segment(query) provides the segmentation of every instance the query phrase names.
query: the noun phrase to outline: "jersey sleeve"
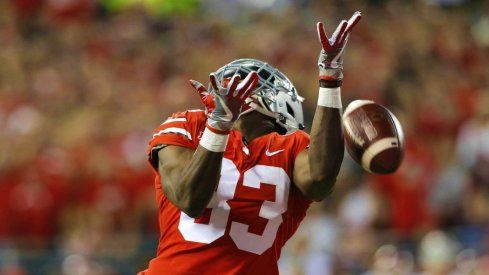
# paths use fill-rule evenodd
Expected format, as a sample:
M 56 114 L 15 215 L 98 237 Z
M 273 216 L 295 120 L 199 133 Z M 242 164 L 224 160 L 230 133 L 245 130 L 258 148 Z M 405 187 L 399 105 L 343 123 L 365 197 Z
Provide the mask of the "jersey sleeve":
M 188 111 L 175 113 L 170 117 L 168 118 L 154 131 L 153 136 L 149 143 L 148 150 L 148 154 L 149 162 L 156 170 L 158 166 L 158 151 L 169 145 L 179 146 L 195 150 L 198 146 L 200 137 L 205 127 L 206 117 L 203 110 L 192 110 Z
M 293 133 L 294 137 L 294 142 L 295 146 L 293 148 L 293 158 L 295 159 L 299 154 L 301 152 L 307 148 L 309 147 L 310 141 L 310 136 L 306 133 L 302 131 L 298 130 Z

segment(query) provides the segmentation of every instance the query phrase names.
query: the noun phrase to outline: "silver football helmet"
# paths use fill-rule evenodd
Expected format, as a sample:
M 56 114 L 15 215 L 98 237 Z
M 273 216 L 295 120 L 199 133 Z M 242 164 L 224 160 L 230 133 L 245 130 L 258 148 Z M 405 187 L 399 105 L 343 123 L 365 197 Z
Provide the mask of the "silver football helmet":
M 247 101 L 251 107 L 243 111 L 242 114 L 255 110 L 270 117 L 275 118 L 276 123 L 285 129 L 287 133 L 300 129 L 304 129 L 302 102 L 304 98 L 300 97 L 292 83 L 286 76 L 277 69 L 266 63 L 255 59 L 238 59 L 218 69 L 215 74 L 219 81 L 222 83 L 224 79 L 229 78 L 238 73 L 243 80 L 251 71 L 256 71 L 259 77 L 259 81 L 255 90 Z M 210 84 L 208 90 L 212 90 Z

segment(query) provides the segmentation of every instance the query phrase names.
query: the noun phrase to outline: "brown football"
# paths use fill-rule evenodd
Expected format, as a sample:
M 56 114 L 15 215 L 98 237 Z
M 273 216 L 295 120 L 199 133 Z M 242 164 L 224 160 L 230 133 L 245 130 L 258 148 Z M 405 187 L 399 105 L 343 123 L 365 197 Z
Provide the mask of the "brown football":
M 404 138 L 402 128 L 398 120 L 393 113 L 383 106 L 369 100 L 355 100 L 350 103 L 345 110 L 343 116 L 343 131 L 347 150 L 350 156 L 368 172 L 376 174 L 389 174 L 395 172 L 402 162 L 404 147 Z

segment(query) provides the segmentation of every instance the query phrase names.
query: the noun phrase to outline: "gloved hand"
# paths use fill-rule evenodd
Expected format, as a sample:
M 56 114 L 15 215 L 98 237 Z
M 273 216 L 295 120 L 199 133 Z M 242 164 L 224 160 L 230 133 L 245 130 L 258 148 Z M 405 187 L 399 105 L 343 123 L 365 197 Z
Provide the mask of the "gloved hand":
M 324 30 L 324 25 L 321 21 L 317 23 L 317 30 L 322 49 L 319 55 L 318 63 L 319 71 L 319 79 L 326 82 L 327 87 L 337 87 L 341 86 L 343 77 L 343 53 L 348 40 L 349 35 L 353 28 L 361 19 L 361 13 L 357 11 L 353 15 L 348 21 L 342 20 L 331 37 L 329 39 Z
M 205 110 L 205 114 L 207 115 L 213 111 L 215 107 L 213 99 L 214 98 L 212 94 L 208 92 L 206 87 L 201 83 L 195 80 L 190 79 L 189 82 L 190 84 L 198 93 L 202 103 L 204 106 Z
M 240 76 L 236 75 L 232 77 L 228 84 L 224 87 L 212 72 L 209 77 L 212 89 L 213 87 L 212 95 L 214 106 L 208 103 L 209 93 L 202 84 L 194 80 L 190 81 L 191 85 L 198 91 L 202 101 L 209 113 L 208 116 L 207 125 L 213 130 L 218 133 L 226 134 L 230 132 L 233 127 L 235 122 L 239 117 L 242 108 L 245 104 L 245 101 L 254 90 L 258 81 L 258 74 L 255 72 L 250 72 L 244 80 L 240 82 Z

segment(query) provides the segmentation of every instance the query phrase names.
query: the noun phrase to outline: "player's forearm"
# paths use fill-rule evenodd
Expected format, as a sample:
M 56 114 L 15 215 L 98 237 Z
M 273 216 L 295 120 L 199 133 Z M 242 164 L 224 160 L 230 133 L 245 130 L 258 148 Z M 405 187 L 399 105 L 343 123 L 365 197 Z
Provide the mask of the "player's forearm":
M 195 151 L 190 149 L 177 146 L 168 146 L 158 152 L 159 162 L 158 168 L 161 181 L 162 190 L 169 201 L 182 211 L 192 217 L 200 216 L 206 208 L 213 195 L 220 178 L 221 166 L 225 148 L 227 144 L 228 135 L 221 135 L 213 133 L 206 128 Z
M 203 213 L 212 197 L 220 178 L 221 166 L 223 156 L 223 152 L 213 152 L 199 146 L 189 162 L 182 168 L 181 173 L 174 175 L 174 181 L 178 183 L 173 191 L 173 203 L 181 210 L 191 217 L 195 217 L 199 216 Z
M 341 109 L 328 107 L 318 106 L 316 110 L 311 130 L 311 136 L 310 147 L 308 151 L 311 178 L 315 184 L 319 193 L 328 194 L 334 186 L 342 161 L 344 153 L 344 142 L 341 125 Z
M 200 140 L 199 145 L 189 164 L 184 169 L 180 179 L 182 188 L 181 193 L 181 200 L 184 204 L 184 210 L 189 216 L 194 217 L 199 216 L 203 213 L 212 197 L 220 178 L 221 167 L 225 149 L 229 138 L 229 133 L 222 133 L 208 125 L 204 131 Z

